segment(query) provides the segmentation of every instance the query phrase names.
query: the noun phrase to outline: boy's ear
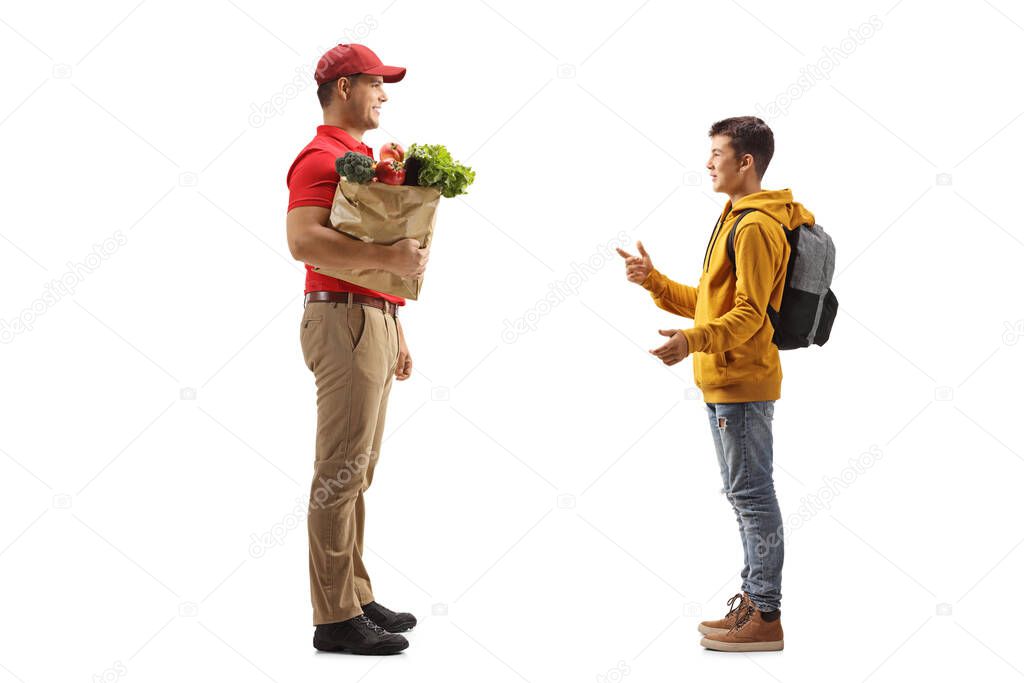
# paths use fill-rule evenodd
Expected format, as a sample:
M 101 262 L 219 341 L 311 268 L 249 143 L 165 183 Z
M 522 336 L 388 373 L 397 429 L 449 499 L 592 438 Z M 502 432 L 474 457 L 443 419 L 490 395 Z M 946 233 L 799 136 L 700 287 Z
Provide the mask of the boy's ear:
M 744 154 L 740 162 L 740 170 L 744 172 L 753 168 L 754 166 L 754 160 L 752 154 Z

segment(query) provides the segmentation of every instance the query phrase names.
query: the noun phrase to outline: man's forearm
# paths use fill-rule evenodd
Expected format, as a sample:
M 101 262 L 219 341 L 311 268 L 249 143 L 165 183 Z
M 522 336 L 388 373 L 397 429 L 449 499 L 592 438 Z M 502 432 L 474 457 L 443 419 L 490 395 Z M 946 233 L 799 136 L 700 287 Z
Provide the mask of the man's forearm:
M 348 237 L 338 231 L 322 226 L 316 226 L 307 232 L 298 251 L 300 260 L 316 267 L 335 269 L 366 269 L 370 268 L 387 269 L 390 264 L 389 252 L 386 245 L 368 243 Z

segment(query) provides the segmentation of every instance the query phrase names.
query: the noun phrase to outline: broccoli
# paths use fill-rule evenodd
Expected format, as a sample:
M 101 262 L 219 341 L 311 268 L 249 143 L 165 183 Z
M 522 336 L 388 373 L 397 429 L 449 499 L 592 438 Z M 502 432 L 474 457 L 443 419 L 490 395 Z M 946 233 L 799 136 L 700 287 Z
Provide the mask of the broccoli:
M 368 183 L 375 175 L 373 165 L 373 161 L 369 156 L 354 152 L 347 152 L 344 156 L 336 159 L 336 169 L 339 175 L 352 182 L 359 183 Z

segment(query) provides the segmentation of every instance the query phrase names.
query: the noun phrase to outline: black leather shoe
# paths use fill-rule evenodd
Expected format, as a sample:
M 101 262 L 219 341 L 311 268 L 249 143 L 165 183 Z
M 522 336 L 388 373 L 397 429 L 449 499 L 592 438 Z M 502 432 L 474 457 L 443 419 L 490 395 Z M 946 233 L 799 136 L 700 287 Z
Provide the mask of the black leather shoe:
M 410 613 L 403 612 L 397 613 L 383 606 L 376 602 L 371 602 L 362 606 L 364 614 L 377 624 L 383 627 L 392 633 L 398 633 L 407 631 L 413 628 L 417 623 L 415 616 Z
M 375 623 L 364 614 L 345 621 L 328 624 L 317 625 L 312 643 L 317 650 L 332 652 L 343 652 L 364 655 L 384 655 L 397 653 L 407 648 L 409 643 L 403 636 L 391 633 Z

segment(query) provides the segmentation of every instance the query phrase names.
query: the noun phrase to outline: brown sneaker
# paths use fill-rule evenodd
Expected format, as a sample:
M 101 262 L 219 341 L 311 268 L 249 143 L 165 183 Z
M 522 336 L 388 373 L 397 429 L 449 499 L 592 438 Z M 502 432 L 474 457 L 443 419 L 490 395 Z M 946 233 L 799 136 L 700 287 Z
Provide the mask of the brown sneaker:
M 742 607 L 751 602 L 749 596 L 746 592 L 742 592 L 735 595 L 726 602 L 730 608 L 728 612 L 722 619 L 704 621 L 699 624 L 698 629 L 702 634 L 706 635 L 714 633 L 724 633 L 728 631 L 735 625 L 737 617 Z M 738 600 L 739 604 L 735 604 Z
M 737 617 L 736 623 L 728 632 L 708 634 L 702 639 L 700 644 L 709 649 L 727 652 L 777 651 L 783 649 L 783 631 L 781 623 L 781 614 L 772 622 L 765 621 L 759 609 L 752 602 L 742 606 Z

